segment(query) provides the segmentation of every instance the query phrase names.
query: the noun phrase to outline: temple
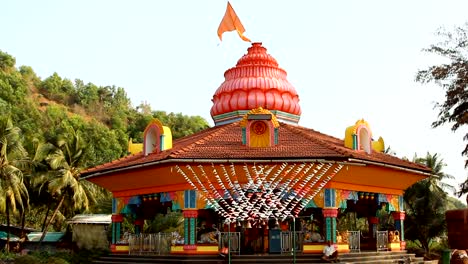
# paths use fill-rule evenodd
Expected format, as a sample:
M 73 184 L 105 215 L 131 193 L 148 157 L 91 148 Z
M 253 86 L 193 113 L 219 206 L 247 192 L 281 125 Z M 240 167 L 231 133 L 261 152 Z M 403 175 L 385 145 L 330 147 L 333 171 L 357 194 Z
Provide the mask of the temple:
M 134 250 L 161 250 L 161 234 L 145 234 L 144 223 L 152 220 L 160 213 L 183 212 L 183 231 L 170 233 L 166 252 L 172 254 L 217 254 L 221 247 L 228 245 L 231 251 L 240 254 L 289 252 L 293 249 L 304 254 L 321 252 L 327 241 L 332 241 L 341 252 L 364 249 L 404 250 L 405 244 L 403 220 L 405 216 L 402 194 L 406 188 L 429 175 L 429 168 L 384 153 L 385 147 L 383 138 L 375 140 L 370 125 L 361 118 L 353 124 L 335 124 L 343 127 L 344 138 L 336 138 L 299 125 L 301 113 L 298 94 L 287 78 L 287 74 L 260 43 L 254 43 L 235 65 L 224 73 L 225 80 L 213 94 L 211 112 L 215 127 L 173 141 L 170 128 L 155 119 L 146 127 L 141 145 L 129 142 L 129 156 L 82 171 L 82 177 L 113 192 L 112 237 L 112 252 L 126 252 Z M 124 220 L 135 226 L 131 235 L 123 229 Z

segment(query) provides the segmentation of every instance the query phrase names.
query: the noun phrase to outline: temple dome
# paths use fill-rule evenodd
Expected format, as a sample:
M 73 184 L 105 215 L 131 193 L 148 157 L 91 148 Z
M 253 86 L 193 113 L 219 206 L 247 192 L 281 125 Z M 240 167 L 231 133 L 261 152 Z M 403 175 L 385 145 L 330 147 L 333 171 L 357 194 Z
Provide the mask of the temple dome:
M 297 124 L 299 120 L 301 112 L 298 95 L 295 89 L 287 79 L 287 72 L 279 67 L 277 61 L 267 52 L 266 48 L 262 46 L 262 43 L 252 43 L 252 46 L 248 48 L 248 52 L 239 59 L 235 67 L 229 69 L 224 73 L 225 80 L 216 91 L 212 98 L 213 104 L 211 111 L 211 115 L 216 125 L 230 123 L 241 119 L 249 110 L 261 107 L 267 109 L 277 116 L 278 120 L 289 123 Z

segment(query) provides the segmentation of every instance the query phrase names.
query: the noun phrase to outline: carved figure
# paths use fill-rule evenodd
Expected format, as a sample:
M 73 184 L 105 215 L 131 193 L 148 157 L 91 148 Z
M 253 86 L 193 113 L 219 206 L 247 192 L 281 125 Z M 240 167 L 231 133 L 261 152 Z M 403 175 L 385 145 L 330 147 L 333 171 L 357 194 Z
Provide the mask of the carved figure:
M 348 236 L 348 231 L 341 231 L 341 232 L 337 230 L 337 234 L 336 239 L 337 239 L 337 243 L 348 243 L 348 239 L 349 235 Z
M 312 242 L 319 242 L 322 238 L 320 234 L 316 232 L 311 232 L 309 231 L 305 233 L 305 238 L 304 236 L 305 241 Z
M 184 238 L 176 231 L 172 232 L 171 233 L 171 244 L 174 245 L 180 244 L 184 244 Z
M 213 231 L 205 233 L 200 236 L 200 243 L 209 243 L 211 244 L 218 243 L 217 234 L 217 232 L 216 231 Z
M 400 242 L 399 233 L 399 231 L 397 230 L 395 231 L 389 231 L 389 242 L 392 243 Z

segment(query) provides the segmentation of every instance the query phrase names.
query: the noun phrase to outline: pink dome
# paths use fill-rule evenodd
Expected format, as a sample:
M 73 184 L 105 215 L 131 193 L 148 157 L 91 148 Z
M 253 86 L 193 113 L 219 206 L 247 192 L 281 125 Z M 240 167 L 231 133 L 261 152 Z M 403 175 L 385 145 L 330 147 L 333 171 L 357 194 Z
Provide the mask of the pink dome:
M 295 89 L 288 81 L 286 71 L 278 67 L 278 63 L 267 51 L 262 45 L 262 43 L 252 43 L 252 47 L 248 47 L 248 53 L 238 60 L 236 66 L 226 71 L 224 75 L 225 79 L 213 96 L 213 105 L 211 109 L 211 115 L 217 124 L 226 123 L 230 120 L 235 121 L 242 117 L 249 110 L 260 107 L 267 109 L 276 114 L 278 119 L 282 120 L 281 116 L 286 116 L 284 121 L 297 123 L 299 119 L 301 112 L 298 95 Z

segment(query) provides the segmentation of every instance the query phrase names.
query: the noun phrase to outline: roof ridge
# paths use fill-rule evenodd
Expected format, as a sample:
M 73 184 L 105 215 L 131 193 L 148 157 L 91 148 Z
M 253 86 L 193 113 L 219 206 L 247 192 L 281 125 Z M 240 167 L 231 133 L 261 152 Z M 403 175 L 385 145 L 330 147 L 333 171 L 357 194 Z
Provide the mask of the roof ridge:
M 225 131 L 226 129 L 227 128 L 233 126 L 238 125 L 239 121 L 222 126 L 223 127 L 217 126 L 215 126 L 211 129 L 205 130 L 208 135 L 204 135 L 205 133 L 202 133 L 203 135 L 197 134 L 193 135 L 196 140 L 192 138 L 192 143 L 185 145 L 180 146 L 178 150 L 171 152 L 172 153 L 167 156 L 173 157 L 177 155 L 192 149 L 197 145 L 201 144 Z M 199 139 L 195 137 L 200 135 Z M 213 129 L 214 131 L 215 129 L 214 133 L 211 133 Z
M 117 159 L 91 167 L 87 168 L 86 169 L 81 171 L 80 174 L 84 174 L 87 173 L 92 172 L 100 168 L 108 166 L 108 165 L 120 163 L 127 160 L 131 160 L 131 158 L 135 158 L 137 155 L 141 155 L 143 153 L 141 152 L 137 152 L 139 153 L 135 153 L 121 157 Z
M 297 131 L 299 133 L 303 135 L 307 138 L 312 140 L 315 142 L 321 143 L 329 147 L 334 150 L 343 155 L 349 155 L 351 158 L 364 159 L 371 161 L 375 160 L 376 156 L 383 156 L 389 159 L 397 160 L 400 162 L 404 163 L 409 166 L 416 166 L 422 169 L 428 168 L 427 166 L 401 158 L 381 152 L 372 149 L 370 154 L 366 157 L 361 157 L 367 152 L 357 152 L 357 150 L 353 150 L 348 148 L 344 145 L 344 140 L 335 137 L 330 135 L 325 134 L 310 128 L 300 127 L 302 126 L 294 127 Z M 334 145 L 324 140 L 317 139 L 317 138 L 312 136 L 304 131 L 302 130 L 307 130 L 321 135 L 327 138 L 331 138 L 343 142 L 343 145 L 341 146 Z M 391 162 L 379 161 L 382 163 L 391 164 Z M 293 128 L 293 126 L 288 127 Z M 374 156 L 374 159 L 371 157 Z
M 282 125 L 286 128 L 292 131 L 293 133 L 298 134 L 304 137 L 328 148 L 336 152 L 341 155 L 350 155 L 354 156 L 352 152 L 350 150 L 349 152 L 337 147 L 337 146 L 330 143 L 324 140 L 319 139 L 303 131 L 305 128 L 300 126 L 296 126 L 288 125 L 284 126 L 284 122 Z M 314 133 L 316 133 L 326 137 L 330 137 L 342 141 L 340 139 L 327 135 L 312 129 L 306 129 Z

